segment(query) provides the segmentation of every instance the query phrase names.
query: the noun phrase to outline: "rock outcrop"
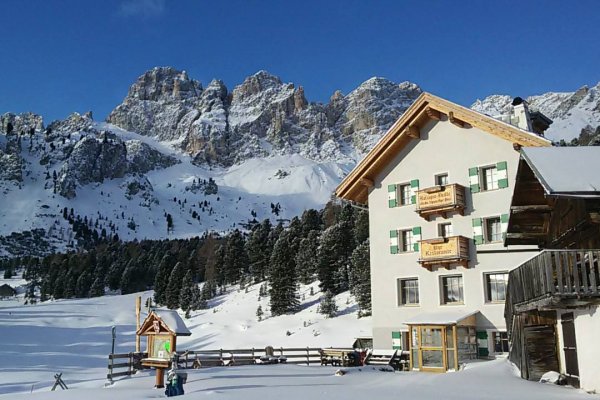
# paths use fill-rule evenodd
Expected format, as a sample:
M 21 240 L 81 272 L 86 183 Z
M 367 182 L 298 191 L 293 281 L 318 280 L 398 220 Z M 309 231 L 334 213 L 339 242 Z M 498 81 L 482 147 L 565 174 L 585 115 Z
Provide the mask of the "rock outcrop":
M 221 81 L 213 80 L 205 89 L 182 72 L 169 68 L 155 68 L 141 76 L 131 87 L 126 98 L 108 117 L 108 121 L 124 129 L 172 142 L 192 156 L 197 164 L 213 164 L 228 166 L 253 157 L 263 157 L 273 154 L 298 154 L 317 161 L 348 158 L 348 143 L 360 153 L 365 153 L 421 92 L 417 85 L 406 82 L 399 85 L 382 78 L 371 78 L 347 96 L 336 91 L 328 104 L 308 103 L 303 88 L 281 80 L 265 71 L 260 71 L 247 78 L 230 92 Z

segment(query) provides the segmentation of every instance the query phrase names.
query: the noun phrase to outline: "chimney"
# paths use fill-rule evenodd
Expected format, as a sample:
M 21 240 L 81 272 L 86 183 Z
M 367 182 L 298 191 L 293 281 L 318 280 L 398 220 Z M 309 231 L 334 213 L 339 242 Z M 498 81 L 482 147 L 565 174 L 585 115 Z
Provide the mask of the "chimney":
M 516 126 L 524 130 L 528 131 L 532 131 L 532 126 L 530 118 L 529 113 L 528 103 L 520 97 L 515 97 L 512 103 L 511 124 Z
M 520 97 L 514 97 L 512 104 L 512 110 L 509 117 L 509 123 L 521 129 L 535 133 L 541 136 L 544 136 L 544 131 L 554 122 L 538 111 L 530 112 L 528 103 Z

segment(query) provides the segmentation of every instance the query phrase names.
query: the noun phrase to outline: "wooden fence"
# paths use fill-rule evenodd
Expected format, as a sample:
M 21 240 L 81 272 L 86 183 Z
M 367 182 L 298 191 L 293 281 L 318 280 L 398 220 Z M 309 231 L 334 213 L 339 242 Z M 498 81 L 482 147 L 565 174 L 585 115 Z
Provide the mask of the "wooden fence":
M 147 353 L 141 353 L 130 352 L 132 353 L 109 354 L 108 359 L 108 370 L 107 379 L 110 381 L 117 377 L 125 376 L 129 376 L 143 368 L 141 365 L 141 359 L 147 357 Z M 122 370 L 118 372 L 114 372 L 115 369 Z M 128 360 L 124 362 L 118 362 L 121 360 Z M 115 360 L 119 360 L 116 363 Z
M 242 349 L 220 349 L 198 350 L 191 350 L 178 352 L 179 357 L 179 365 L 185 368 L 193 368 L 194 362 L 199 363 L 202 367 L 207 366 L 232 365 L 241 365 L 254 364 L 263 357 L 268 355 L 266 348 L 246 348 Z M 287 364 L 302 364 L 307 365 L 320 363 L 320 348 L 301 347 L 297 348 L 280 348 L 272 348 L 274 357 L 278 357 L 285 360 Z
M 178 351 L 179 360 L 178 364 L 180 368 L 209 367 L 231 365 L 243 365 L 256 364 L 259 359 L 268 355 L 267 348 L 246 348 L 242 349 L 209 349 Z M 111 382 L 113 378 L 134 375 L 137 371 L 146 368 L 141 365 L 141 359 L 147 357 L 147 353 L 135 353 L 110 354 L 108 357 L 108 370 L 107 379 Z M 272 357 L 279 358 L 289 364 L 299 364 L 308 365 L 321 363 L 320 348 L 303 347 L 293 348 L 273 348 Z

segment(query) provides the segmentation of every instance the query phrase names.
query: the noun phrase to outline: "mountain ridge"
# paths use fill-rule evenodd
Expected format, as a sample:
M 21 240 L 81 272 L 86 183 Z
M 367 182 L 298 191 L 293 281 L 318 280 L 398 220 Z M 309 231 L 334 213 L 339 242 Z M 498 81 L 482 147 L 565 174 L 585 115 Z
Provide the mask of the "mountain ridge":
M 262 69 L 230 90 L 221 81 L 214 79 L 205 86 L 182 71 L 169 67 L 157 67 L 142 74 L 131 86 L 123 102 L 115 107 L 105 122 L 94 121 L 92 113 L 72 114 L 62 121 L 54 121 L 45 127 L 41 116 L 32 113 L 0 115 L 0 201 L 12 207 L 0 210 L 0 256 L 22 252 L 26 246 L 43 250 L 77 248 L 78 241 L 73 222 L 78 216 L 96 230 L 128 240 L 190 237 L 209 231 L 225 231 L 237 226 L 246 226 L 256 219 L 288 220 L 308 208 L 320 208 L 329 200 L 334 189 L 341 180 L 422 92 L 419 86 L 410 82 L 395 83 L 380 77 L 370 78 L 345 95 L 336 90 L 327 103 L 309 102 L 301 86 L 285 82 Z M 581 144 L 600 143 L 600 88 L 599 84 L 573 92 L 544 94 L 527 98 L 532 109 L 541 111 L 555 121 L 548 132 L 551 140 L 570 139 L 555 132 L 571 131 Z M 473 103 L 472 108 L 492 116 L 505 112 L 513 99 L 509 96 L 493 95 Z M 47 243 L 34 246 L 15 245 L 27 231 L 28 241 L 46 236 Z M 170 215 L 175 228 L 167 230 L 166 215 Z M 73 210 L 73 218 L 64 218 L 65 210 Z

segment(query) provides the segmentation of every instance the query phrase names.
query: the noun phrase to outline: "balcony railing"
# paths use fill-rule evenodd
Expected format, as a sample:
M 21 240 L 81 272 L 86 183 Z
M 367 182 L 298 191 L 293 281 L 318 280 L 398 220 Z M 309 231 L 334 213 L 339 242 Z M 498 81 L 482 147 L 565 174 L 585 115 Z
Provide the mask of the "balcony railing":
M 458 184 L 449 184 L 430 187 L 417 191 L 417 206 L 416 211 L 422 217 L 428 220 L 431 215 L 440 215 L 444 217 L 450 212 L 457 212 L 463 215 L 465 207 L 465 187 Z
M 567 307 L 575 307 L 598 302 L 600 298 L 600 271 L 599 266 L 600 250 L 545 250 L 538 255 L 527 261 L 509 273 L 505 314 L 508 320 L 513 314 L 535 309 L 546 310 Z
M 420 257 L 419 261 L 423 267 L 431 268 L 435 265 L 441 265 L 448 267 L 454 264 L 458 264 L 468 268 L 469 254 L 469 247 L 470 239 L 462 236 L 451 236 L 451 237 L 422 240 L 420 242 Z

